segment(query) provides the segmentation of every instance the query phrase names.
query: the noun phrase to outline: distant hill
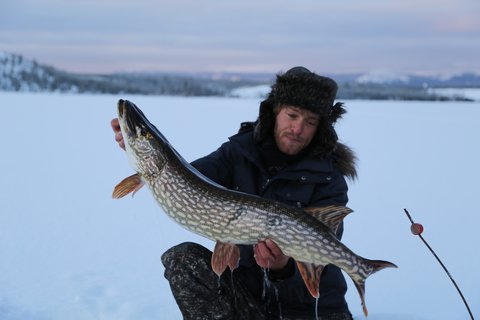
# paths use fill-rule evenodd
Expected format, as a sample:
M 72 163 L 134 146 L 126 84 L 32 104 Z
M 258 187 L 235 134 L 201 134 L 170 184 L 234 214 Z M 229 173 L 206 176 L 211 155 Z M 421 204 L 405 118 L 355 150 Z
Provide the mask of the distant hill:
M 359 75 L 350 75 L 346 82 L 355 82 L 361 84 L 393 85 L 409 87 L 453 88 L 480 88 L 480 76 L 473 73 L 466 73 L 447 77 L 433 76 L 425 76 L 401 74 L 381 70 Z
M 272 74 L 258 73 L 193 73 L 189 74 L 181 73 L 125 73 L 103 74 L 85 74 L 69 73 L 24 57 L 18 54 L 0 52 L 0 91 L 49 92 L 74 93 L 168 95 L 193 96 L 222 96 L 241 97 L 244 92 L 254 93 L 259 97 L 267 93 L 269 87 L 276 77 Z M 470 100 L 461 96 L 444 96 L 432 93 L 431 88 L 480 88 L 480 76 L 473 74 L 465 74 L 447 78 L 429 77 L 406 75 L 398 75 L 386 72 L 377 72 L 367 74 L 337 75 L 329 75 L 339 83 L 338 99 L 417 100 Z M 251 90 L 247 88 L 260 88 L 263 90 Z
M 232 89 L 242 86 L 257 85 L 257 81 L 234 79 L 216 79 L 199 76 L 176 74 L 136 73 L 94 74 L 89 75 L 83 74 L 69 73 L 35 61 L 26 59 L 21 55 L 0 52 L 0 91 L 54 92 L 69 93 L 98 93 L 119 94 L 123 93 L 153 95 L 211 96 L 226 96 Z

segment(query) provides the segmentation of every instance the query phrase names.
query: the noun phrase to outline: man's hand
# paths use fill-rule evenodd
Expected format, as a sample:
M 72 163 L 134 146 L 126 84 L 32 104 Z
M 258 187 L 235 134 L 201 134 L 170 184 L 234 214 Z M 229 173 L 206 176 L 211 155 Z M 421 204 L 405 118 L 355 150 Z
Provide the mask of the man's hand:
M 289 257 L 283 254 L 281 250 L 275 242 L 269 239 L 265 241 L 260 242 L 254 246 L 254 256 L 257 263 L 260 267 L 266 268 L 270 269 L 274 271 L 280 270 L 284 268 L 289 260 Z
M 121 148 L 125 150 L 125 144 L 121 130 L 118 118 L 114 118 L 111 122 L 111 126 L 115 134 L 115 139 Z

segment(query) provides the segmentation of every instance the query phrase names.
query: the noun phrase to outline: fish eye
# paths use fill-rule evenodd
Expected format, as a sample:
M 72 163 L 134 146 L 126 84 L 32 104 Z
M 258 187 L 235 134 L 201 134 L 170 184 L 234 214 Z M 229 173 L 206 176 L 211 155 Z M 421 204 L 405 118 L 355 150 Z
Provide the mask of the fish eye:
M 140 130 L 140 134 L 143 136 L 146 136 L 148 132 L 147 131 L 146 129 L 142 127 Z

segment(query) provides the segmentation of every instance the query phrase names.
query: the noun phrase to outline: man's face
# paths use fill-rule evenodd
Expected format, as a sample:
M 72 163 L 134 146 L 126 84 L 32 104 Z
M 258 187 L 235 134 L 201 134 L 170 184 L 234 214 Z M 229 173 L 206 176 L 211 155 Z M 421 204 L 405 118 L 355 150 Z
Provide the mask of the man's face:
M 319 120 L 319 115 L 304 109 L 292 106 L 280 106 L 280 110 L 277 112 L 274 131 L 274 137 L 279 150 L 288 155 L 294 155 L 299 153 L 303 149 L 309 145 L 317 129 Z

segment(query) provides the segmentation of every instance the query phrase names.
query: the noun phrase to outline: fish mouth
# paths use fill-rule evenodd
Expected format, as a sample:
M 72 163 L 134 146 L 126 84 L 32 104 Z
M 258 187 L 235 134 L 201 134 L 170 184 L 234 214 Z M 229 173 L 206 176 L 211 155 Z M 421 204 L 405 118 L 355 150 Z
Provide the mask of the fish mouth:
M 127 100 L 120 99 L 118 102 L 118 116 L 121 124 L 122 130 L 125 130 L 124 134 L 126 134 L 131 138 L 136 139 L 138 134 L 145 135 L 148 131 L 152 138 L 161 140 L 165 140 L 165 139 L 158 129 L 152 124 L 149 121 L 141 110 L 133 103 Z
M 124 122 L 124 128 L 128 134 L 132 136 L 136 136 L 137 128 L 147 128 L 150 124 L 145 116 L 141 110 L 133 103 L 127 100 L 121 100 L 121 98 L 118 102 L 118 115 L 120 120 Z

